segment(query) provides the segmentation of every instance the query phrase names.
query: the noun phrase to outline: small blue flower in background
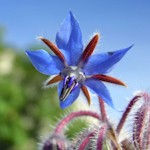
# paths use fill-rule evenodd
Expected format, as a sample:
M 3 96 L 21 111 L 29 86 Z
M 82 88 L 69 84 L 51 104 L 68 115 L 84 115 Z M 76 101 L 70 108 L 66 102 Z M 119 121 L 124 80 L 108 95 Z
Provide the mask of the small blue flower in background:
M 109 72 L 114 65 L 121 59 L 132 46 L 127 48 L 111 52 L 104 53 L 100 54 L 95 54 L 91 55 L 93 52 L 98 42 L 99 36 L 98 34 L 95 34 L 85 48 L 83 48 L 82 35 L 79 24 L 71 12 L 69 14 L 61 25 L 57 33 L 56 38 L 56 45 L 47 39 L 40 37 L 38 38 L 41 40 L 52 50 L 55 55 L 50 54 L 44 50 L 39 50 L 33 51 L 27 50 L 26 53 L 33 65 L 37 70 L 43 74 L 52 76 L 45 82 L 45 86 L 47 87 L 56 83 L 58 83 L 58 91 L 60 103 L 60 107 L 63 109 L 69 106 L 76 100 L 79 95 L 81 89 L 86 97 L 89 105 L 91 101 L 90 99 L 89 88 L 93 91 L 110 106 L 114 108 L 112 100 L 108 91 L 106 87 L 103 82 L 107 82 L 125 86 L 125 84 L 119 80 L 115 78 L 109 76 L 104 74 Z

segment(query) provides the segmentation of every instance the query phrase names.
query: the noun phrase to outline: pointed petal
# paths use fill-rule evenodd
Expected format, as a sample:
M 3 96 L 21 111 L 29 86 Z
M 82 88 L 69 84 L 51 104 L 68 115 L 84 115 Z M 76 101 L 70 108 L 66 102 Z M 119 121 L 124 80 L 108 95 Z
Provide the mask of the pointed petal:
M 50 76 L 43 84 L 44 89 L 45 88 L 49 88 L 52 87 L 57 86 L 59 82 L 63 79 L 60 75 L 54 75 Z
M 46 85 L 47 86 L 54 83 L 61 81 L 63 79 L 60 75 L 56 75 L 56 76 L 49 80 L 47 80 Z
M 72 92 L 64 101 L 60 101 L 60 107 L 63 109 L 67 108 L 69 106 L 77 99 L 79 95 L 80 89 L 79 87 L 76 87 Z M 61 81 L 58 86 L 58 93 L 60 96 L 61 91 L 63 87 L 63 81 Z
M 64 56 L 61 52 L 55 45 L 55 44 L 52 43 L 52 42 L 45 38 L 41 37 L 38 38 L 43 41 L 56 55 L 62 60 L 63 60 L 64 63 L 65 61 L 65 60 Z
M 91 79 L 87 79 L 85 82 L 86 87 L 87 86 L 92 90 L 100 97 L 110 106 L 113 108 L 114 108 L 114 106 L 110 95 L 109 92 L 106 87 L 102 82 L 95 79 L 89 78 Z
M 99 36 L 99 34 L 96 34 L 91 40 L 87 46 L 86 47 L 81 57 L 81 60 L 79 61 L 83 62 L 92 54 L 98 42 Z
M 117 62 L 121 60 L 121 59 L 127 52 L 132 46 L 129 47 L 124 49 L 122 49 L 117 51 L 104 53 L 100 54 L 96 54 L 90 57 L 89 58 L 87 62 L 87 64 L 86 62 L 83 68 L 83 72 L 84 71 L 86 75 L 100 74 L 104 74 L 109 72 L 109 71 Z
M 64 55 L 68 55 L 69 56 L 65 59 L 70 58 L 67 61 L 68 65 L 76 65 L 81 55 L 83 49 L 82 38 L 82 34 L 80 29 L 79 24 L 73 15 L 72 12 L 70 12 L 67 17 L 62 24 L 60 28 L 57 33 L 56 38 L 56 43 L 58 47 L 61 51 L 61 49 L 65 50 L 62 52 Z M 65 53 L 67 54 L 64 54 Z
M 122 82 L 122 81 L 110 76 L 100 74 L 96 74 L 96 75 L 91 76 L 91 78 L 94 78 L 102 81 L 111 83 L 120 85 L 125 86 L 126 86 L 125 83 Z
M 43 50 L 37 50 L 33 51 L 27 50 L 26 53 L 34 67 L 40 72 L 43 74 L 50 75 L 59 74 L 62 69 L 64 69 L 64 65 L 58 57 L 50 55 L 47 51 Z
M 86 86 L 82 86 L 81 88 L 83 92 L 83 93 L 85 96 L 87 100 L 89 105 L 91 104 L 91 98 L 88 90 Z

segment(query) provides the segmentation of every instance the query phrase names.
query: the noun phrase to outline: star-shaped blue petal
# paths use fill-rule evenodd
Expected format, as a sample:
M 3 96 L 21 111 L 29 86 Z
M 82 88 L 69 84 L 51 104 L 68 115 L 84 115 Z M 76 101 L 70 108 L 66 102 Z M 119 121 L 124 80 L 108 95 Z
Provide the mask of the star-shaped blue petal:
M 44 74 L 49 75 L 59 74 L 62 69 L 64 69 L 64 66 L 61 61 L 57 56 L 54 56 L 48 53 L 47 51 L 43 50 L 39 50 L 33 51 L 27 50 L 26 53 L 29 57 L 30 60 L 35 68 L 40 72 Z
M 82 34 L 80 29 L 79 24 L 73 15 L 72 12 L 69 12 L 68 16 L 66 18 L 62 24 L 61 24 L 60 28 L 57 33 L 56 36 L 56 43 L 59 49 L 62 49 L 63 53 L 66 58 L 68 65 L 73 65 L 71 66 L 77 65 L 78 60 L 82 53 L 83 49 L 82 38 Z
M 27 50 L 26 53 L 34 67 L 41 73 L 49 76 L 54 75 L 53 77 L 49 79 L 45 82 L 45 86 L 50 86 L 55 83 L 59 83 L 58 86 L 58 93 L 60 101 L 60 106 L 62 109 L 66 108 L 72 104 L 76 100 L 79 95 L 81 89 L 86 97 L 90 105 L 90 95 L 88 89 L 89 87 L 96 94 L 101 98 L 110 106 L 114 108 L 113 102 L 107 88 L 103 82 L 107 82 L 120 85 L 126 85 L 122 81 L 106 75 L 112 68 L 117 62 L 119 62 L 132 46 L 116 51 L 99 54 L 92 55 L 93 52 L 98 42 L 99 36 L 100 35 L 96 34 L 87 45 L 83 50 L 82 35 L 78 22 L 70 11 L 66 18 L 61 25 L 56 35 L 56 45 L 47 39 L 43 38 L 44 37 L 40 38 L 53 52 L 55 55 L 50 54 L 44 50 L 39 50 L 33 51 Z
M 88 61 L 85 65 L 83 71 L 84 69 L 84 71 L 87 75 L 100 74 L 104 74 L 108 73 L 115 64 L 122 59 L 122 58 L 128 51 L 132 46 L 130 46 L 130 47 L 115 51 L 111 52 L 96 54 L 91 56 Z

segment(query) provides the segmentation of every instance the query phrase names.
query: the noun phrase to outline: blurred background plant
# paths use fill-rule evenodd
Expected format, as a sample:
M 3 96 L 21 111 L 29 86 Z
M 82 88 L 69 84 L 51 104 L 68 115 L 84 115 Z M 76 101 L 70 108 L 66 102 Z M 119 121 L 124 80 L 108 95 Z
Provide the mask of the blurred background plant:
M 36 149 L 39 141 L 39 137 L 45 134 L 51 130 L 50 125 L 54 125 L 58 118 L 69 110 L 60 110 L 56 91 L 56 88 L 45 90 L 42 89 L 42 83 L 47 77 L 38 73 L 33 67 L 26 56 L 23 50 L 21 50 L 14 46 L 4 42 L 5 30 L 2 28 L 0 28 L 0 150 L 19 150 Z M 68 131 L 68 136 L 71 137 L 74 135 L 73 133 L 80 130 L 83 125 L 84 127 L 84 122 L 79 120 L 80 126 L 76 126 L 75 128 L 71 127 L 72 129 Z M 37 49 L 38 46 L 32 44 L 32 49 Z

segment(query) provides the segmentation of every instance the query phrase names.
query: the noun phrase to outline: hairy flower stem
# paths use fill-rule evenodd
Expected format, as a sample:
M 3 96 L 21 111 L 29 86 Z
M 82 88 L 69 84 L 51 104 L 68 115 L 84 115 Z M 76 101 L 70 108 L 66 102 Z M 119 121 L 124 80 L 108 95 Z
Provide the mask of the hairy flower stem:
M 122 150 L 121 146 L 118 139 L 118 136 L 116 132 L 112 126 L 112 125 L 109 124 L 107 133 L 107 137 L 111 140 L 113 148 L 118 150 Z
M 148 117 L 148 130 L 147 130 L 147 134 L 143 138 L 148 140 L 145 142 L 145 145 L 143 146 L 145 149 L 150 149 L 150 116 Z M 150 114 L 149 114 L 150 115 Z
M 105 126 L 107 125 L 105 125 L 101 127 L 98 134 L 97 145 L 97 150 L 102 150 L 103 148 L 103 140 L 106 134 L 107 127 Z
M 84 150 L 89 142 L 90 142 L 90 140 L 94 135 L 93 131 L 92 133 L 91 133 L 86 137 L 85 137 L 80 145 L 78 150 Z
M 144 101 L 144 103 L 138 110 L 135 115 L 134 119 L 133 134 L 133 138 L 134 144 L 136 148 L 140 148 L 142 150 L 146 150 L 150 148 L 149 145 L 150 147 L 149 139 L 150 141 L 150 133 L 149 135 L 150 129 L 150 97 L 149 95 L 145 93 L 141 93 L 141 95 Z
M 106 122 L 107 120 L 107 116 L 104 102 L 100 97 L 98 97 L 99 101 L 100 113 L 101 113 L 102 121 Z
M 148 110 L 142 107 L 141 107 L 139 111 L 136 113 L 135 118 L 133 132 L 133 141 L 136 141 L 134 142 L 135 146 L 135 147 L 139 147 L 142 148 L 143 140 L 143 134 L 145 131 L 144 132 L 145 128 L 145 124 L 147 117 L 147 112 Z
M 135 103 L 140 99 L 138 98 L 142 98 L 140 97 L 142 96 L 136 95 L 130 102 L 127 107 L 124 113 L 123 114 L 121 119 L 117 127 L 116 131 L 118 134 L 119 135 L 122 128 L 128 116 L 128 115 L 130 112 Z
M 63 132 L 64 127 L 71 121 L 76 118 L 78 117 L 89 116 L 95 118 L 99 120 L 101 120 L 101 116 L 100 118 L 99 114 L 96 113 L 91 111 L 76 111 L 78 112 L 73 112 L 63 119 L 62 119 L 55 129 L 55 131 L 54 132 L 58 134 Z
M 143 106 L 145 107 L 146 116 L 145 120 L 145 124 L 143 136 L 142 147 L 143 150 L 147 150 L 150 149 L 150 95 L 147 93 L 144 92 L 140 94 L 143 96 L 144 102 Z

